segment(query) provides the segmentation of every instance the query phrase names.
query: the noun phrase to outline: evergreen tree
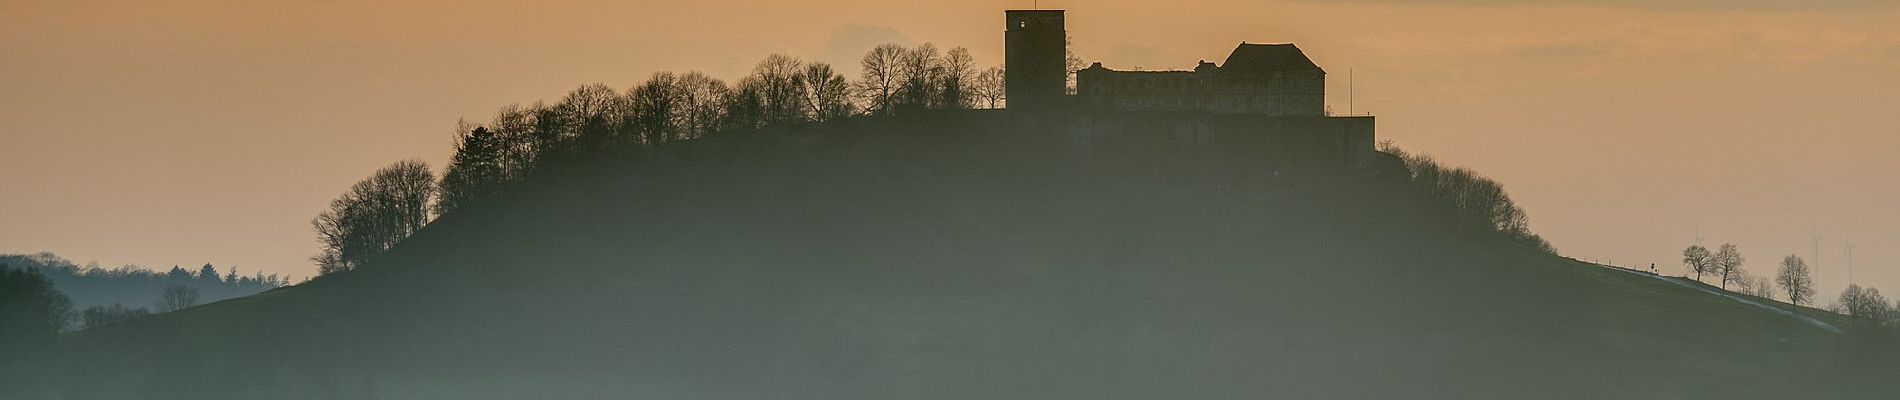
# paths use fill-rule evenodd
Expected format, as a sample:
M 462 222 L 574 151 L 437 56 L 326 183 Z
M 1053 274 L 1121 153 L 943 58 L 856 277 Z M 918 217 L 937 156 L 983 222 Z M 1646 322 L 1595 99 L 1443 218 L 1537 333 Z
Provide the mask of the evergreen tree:
M 504 149 L 497 135 L 485 127 L 476 127 L 462 133 L 454 155 L 444 174 L 435 207 L 438 215 L 470 205 L 497 192 L 505 182 Z

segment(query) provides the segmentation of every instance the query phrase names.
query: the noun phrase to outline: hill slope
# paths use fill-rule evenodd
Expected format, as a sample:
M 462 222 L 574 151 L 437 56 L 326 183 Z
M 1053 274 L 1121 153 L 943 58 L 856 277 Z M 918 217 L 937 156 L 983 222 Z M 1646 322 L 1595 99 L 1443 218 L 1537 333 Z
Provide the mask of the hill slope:
M 69 344 L 84 350 L 47 389 L 73 398 L 1261 398 L 1684 398 L 1887 397 L 1900 393 L 1878 377 L 1895 373 L 1893 341 L 1859 333 L 1842 335 L 1707 293 L 1512 246 L 1484 232 L 1455 228 L 1446 212 L 1413 194 L 1388 163 L 1377 172 L 1323 177 L 1279 176 L 1238 156 L 1078 145 L 999 118 L 954 115 L 927 118 L 879 119 L 798 131 L 722 137 L 572 165 L 530 181 L 488 204 L 446 216 L 369 266 L 302 285 L 75 335 Z

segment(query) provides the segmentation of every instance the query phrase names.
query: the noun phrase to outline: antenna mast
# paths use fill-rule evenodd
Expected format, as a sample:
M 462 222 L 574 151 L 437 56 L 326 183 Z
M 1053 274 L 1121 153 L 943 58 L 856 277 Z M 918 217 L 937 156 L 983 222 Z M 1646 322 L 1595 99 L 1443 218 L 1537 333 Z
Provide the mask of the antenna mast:
M 1349 67 L 1349 89 L 1348 93 L 1349 105 L 1349 110 L 1348 115 L 1352 115 L 1356 112 L 1354 111 L 1353 86 L 1353 70 Z

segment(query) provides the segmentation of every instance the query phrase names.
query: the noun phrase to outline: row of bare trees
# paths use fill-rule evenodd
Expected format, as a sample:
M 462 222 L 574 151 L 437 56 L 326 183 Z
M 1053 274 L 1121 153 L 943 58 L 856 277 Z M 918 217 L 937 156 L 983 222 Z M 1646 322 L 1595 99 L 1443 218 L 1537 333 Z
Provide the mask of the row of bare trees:
M 1738 292 L 1766 299 L 1775 299 L 1777 295 L 1783 296 L 1792 306 L 1814 304 L 1817 291 L 1811 270 L 1805 261 L 1796 254 L 1783 257 L 1772 278 L 1749 275 L 1743 268 L 1745 261 L 1736 245 L 1725 243 L 1712 252 L 1702 245 L 1690 245 L 1682 251 L 1682 263 L 1694 274 L 1694 279 L 1700 282 L 1705 274 L 1719 277 L 1721 288 L 1727 289 L 1729 283 L 1734 283 Z M 1850 285 L 1828 309 L 1854 318 L 1886 323 L 1900 316 L 1895 310 L 1900 309 L 1900 305 L 1890 305 L 1877 289 Z
M 1866 288 L 1851 283 L 1840 295 L 1835 304 L 1831 306 L 1830 310 L 1846 315 L 1856 320 L 1888 324 L 1900 324 L 1900 300 L 1892 303 L 1876 288 L 1866 287 Z
M 474 205 L 557 159 L 591 151 L 648 147 L 730 131 L 829 122 L 860 115 L 883 115 L 913 109 L 928 110 L 1000 107 L 1005 103 L 1002 68 L 979 69 L 969 51 L 960 47 L 944 51 L 929 43 L 911 48 L 892 44 L 876 46 L 860 60 L 861 75 L 853 82 L 827 64 L 774 53 L 755 65 L 750 73 L 729 84 L 700 72 L 659 72 L 622 91 L 598 82 L 575 88 L 554 104 L 506 105 L 487 124 L 460 122 L 456 129 L 456 151 L 438 184 L 421 161 L 406 161 L 387 167 L 352 187 L 312 221 L 324 250 L 313 258 L 324 274 L 353 269 L 420 229 L 433 216 Z
M 1734 283 L 1741 293 L 1772 300 L 1780 294 L 1795 306 L 1814 303 L 1817 292 L 1811 270 L 1805 261 L 1797 255 L 1784 256 L 1772 278 L 1748 275 L 1743 268 L 1745 260 L 1735 244 L 1725 243 L 1712 252 L 1702 245 L 1690 245 L 1682 252 L 1682 263 L 1694 274 L 1697 281 L 1701 281 L 1704 274 L 1719 277 L 1721 288 L 1727 289 L 1729 283 Z M 1850 284 L 1828 309 L 1861 320 L 1891 323 L 1900 316 L 1900 304 L 1892 304 L 1876 289 Z
M 443 213 L 467 206 L 524 177 L 547 160 L 569 154 L 607 148 L 644 147 L 703 137 L 725 131 L 830 122 L 854 116 L 889 114 L 904 109 L 963 109 L 1001 106 L 1005 100 L 1001 67 L 979 71 L 969 51 L 960 47 L 943 52 L 931 43 L 909 48 L 888 43 L 871 49 L 860 61 L 861 73 L 856 81 L 848 79 L 829 65 L 774 53 L 755 65 L 749 74 L 730 84 L 699 72 L 659 72 L 623 91 L 599 83 L 580 86 L 553 104 L 509 105 L 486 124 L 462 123 L 457 126 L 457 151 L 444 173 L 436 212 Z
M 1815 291 L 1811 273 L 1805 261 L 1794 254 L 1783 258 L 1773 278 L 1750 275 L 1744 268 L 1746 261 L 1735 244 L 1725 242 L 1713 251 L 1699 244 L 1686 247 L 1682 252 L 1681 262 L 1694 275 L 1694 279 L 1700 282 L 1705 275 L 1717 277 L 1719 288 L 1728 289 L 1732 283 L 1738 292 L 1772 300 L 1778 294 L 1785 296 L 1794 305 L 1808 304 L 1812 302 Z
M 1004 90 L 1001 67 L 979 70 L 969 52 L 961 46 L 942 53 L 934 45 L 926 43 L 913 49 L 891 44 L 880 45 L 870 51 L 861 61 L 862 73 L 859 81 L 855 84 L 862 112 L 874 114 L 888 113 L 900 108 L 911 107 L 929 109 L 965 109 L 980 106 L 993 108 L 1002 103 Z
M 1747 274 L 1743 267 L 1746 260 L 1740 253 L 1738 246 L 1731 243 L 1726 243 L 1719 246 L 1717 251 L 1712 252 L 1707 248 L 1698 244 L 1685 248 L 1682 261 L 1695 275 L 1696 280 L 1701 281 L 1704 274 L 1713 275 L 1719 278 L 1720 288 L 1727 289 L 1729 283 L 1736 283 L 1740 285 L 1751 285 L 1756 281 Z

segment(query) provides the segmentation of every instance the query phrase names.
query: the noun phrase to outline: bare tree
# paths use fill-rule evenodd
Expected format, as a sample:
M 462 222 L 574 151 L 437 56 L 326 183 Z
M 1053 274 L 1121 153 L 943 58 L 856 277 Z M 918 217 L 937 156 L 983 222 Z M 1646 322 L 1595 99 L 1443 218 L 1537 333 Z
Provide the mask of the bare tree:
M 181 284 L 174 284 L 165 288 L 156 304 L 158 312 L 167 313 L 184 309 L 196 305 L 199 299 L 199 292 L 195 286 Z
M 915 48 L 904 50 L 899 60 L 897 71 L 899 86 L 895 101 L 897 105 L 906 105 L 927 108 L 938 108 L 937 102 L 942 72 L 942 54 L 934 44 L 925 43 Z
M 1840 311 L 1854 319 L 1875 322 L 1883 322 L 1894 317 L 1895 310 L 1877 288 L 1865 288 L 1851 284 L 1841 294 L 1837 302 Z
M 772 54 L 755 66 L 752 76 L 759 87 L 760 107 L 763 112 L 764 122 L 768 124 L 780 124 L 806 122 L 804 104 L 805 83 L 803 79 L 803 62 L 796 58 L 783 54 Z
M 1738 286 L 1743 294 L 1745 294 L 1766 299 L 1773 299 L 1775 294 L 1775 288 L 1774 284 L 1770 278 L 1762 276 L 1746 276 L 1740 280 Z
M 672 141 L 685 135 L 687 119 L 688 99 L 687 89 L 673 73 L 661 71 L 654 74 L 645 82 L 629 90 L 627 100 L 631 106 L 633 119 L 632 127 L 642 143 L 646 145 L 655 145 Z
M 1695 279 L 1699 282 L 1702 275 L 1713 270 L 1714 266 L 1713 254 L 1707 248 L 1700 245 L 1691 245 L 1683 251 L 1683 264 L 1691 269 L 1695 274 Z
M 1730 282 L 1740 282 L 1746 278 L 1743 268 L 1745 260 L 1735 244 L 1725 243 L 1713 255 L 1711 261 L 1715 272 L 1721 279 L 1721 287 L 1725 289 Z
M 966 109 L 972 107 L 973 97 L 973 84 L 977 73 L 974 60 L 967 49 L 962 47 L 956 47 L 946 53 L 941 62 L 939 98 L 937 102 L 940 108 L 949 109 Z
M 1780 264 L 1775 279 L 1776 284 L 1781 287 L 1792 305 L 1798 306 L 1805 303 L 1811 303 L 1815 292 L 1813 279 L 1806 262 L 1796 255 L 1787 255 Z
M 341 196 L 331 202 L 330 207 L 313 219 L 312 224 L 323 247 L 320 254 L 311 258 L 319 265 L 319 273 L 326 274 L 353 269 L 426 226 L 431 216 L 430 205 L 437 187 L 428 166 L 420 160 L 405 160 L 381 169 L 371 176 L 357 183 Z
M 837 73 L 827 63 L 815 62 L 806 66 L 802 78 L 804 93 L 803 99 L 808 119 L 815 122 L 831 121 L 849 116 L 853 112 L 849 97 L 849 87 L 844 76 Z
M 1000 107 L 1006 99 L 1005 72 L 1003 68 L 999 66 L 987 69 L 977 74 L 973 79 L 971 87 L 971 93 L 974 99 L 983 103 L 984 108 L 995 109 Z
M 875 47 L 861 59 L 861 73 L 857 90 L 864 101 L 863 107 L 867 113 L 888 113 L 891 109 L 893 96 L 895 96 L 901 85 L 899 66 L 906 52 L 903 47 L 895 44 L 883 44 Z
M 545 107 L 539 103 L 528 106 L 513 104 L 503 107 L 488 126 L 495 134 L 502 157 L 500 163 L 504 172 L 504 181 L 517 181 L 526 177 L 539 160 L 542 149 L 537 147 L 538 142 L 536 138 L 542 136 L 535 131 L 539 125 L 535 118 L 540 114 L 535 110 Z
M 629 119 L 625 102 L 613 88 L 601 83 L 585 84 L 568 93 L 561 101 L 545 112 L 540 118 L 543 147 L 567 151 L 597 147 L 606 143 L 628 140 L 614 136 L 624 130 L 618 125 Z
M 692 71 L 680 76 L 679 81 L 685 106 L 683 125 L 686 140 L 702 137 L 718 129 L 720 121 L 725 118 L 725 104 L 730 94 L 730 90 L 725 83 L 697 71 Z
M 1064 54 L 1065 52 L 1066 90 L 1067 94 L 1072 95 L 1076 94 L 1076 72 L 1086 68 L 1084 61 L 1073 52 L 1072 37 L 1065 36 Z

